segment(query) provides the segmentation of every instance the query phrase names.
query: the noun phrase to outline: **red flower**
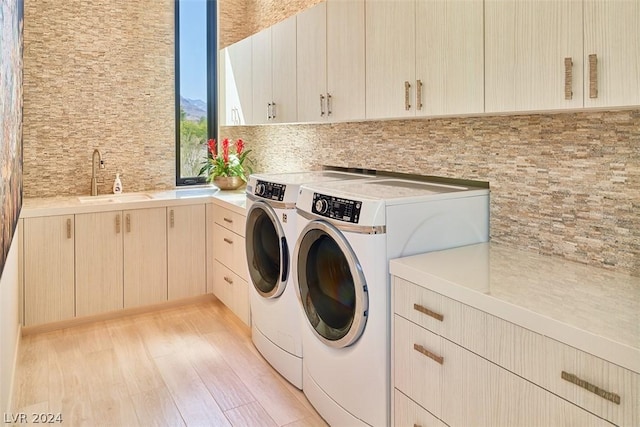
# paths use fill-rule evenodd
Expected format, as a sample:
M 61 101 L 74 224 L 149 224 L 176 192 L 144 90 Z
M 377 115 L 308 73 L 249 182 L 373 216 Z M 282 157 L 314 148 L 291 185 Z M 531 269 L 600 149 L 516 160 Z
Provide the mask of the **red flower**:
M 229 161 L 229 140 L 226 138 L 225 138 L 222 143 L 223 156 L 223 160 L 226 165 Z
M 242 153 L 244 149 L 244 143 L 242 139 L 238 139 L 236 142 L 236 151 L 238 155 L 242 154 Z
M 216 145 L 215 139 L 209 139 L 207 145 L 208 145 L 208 149 L 211 154 L 211 157 L 214 158 L 217 156 Z

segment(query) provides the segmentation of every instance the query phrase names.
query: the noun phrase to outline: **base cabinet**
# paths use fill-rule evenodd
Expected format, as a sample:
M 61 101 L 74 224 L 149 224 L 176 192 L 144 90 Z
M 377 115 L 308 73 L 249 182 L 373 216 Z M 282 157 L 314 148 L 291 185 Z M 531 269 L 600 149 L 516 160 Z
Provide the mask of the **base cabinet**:
M 394 303 L 392 352 L 393 356 L 394 425 L 439 425 L 437 420 L 451 427 L 464 426 L 589 426 L 638 425 L 640 410 L 638 399 L 640 388 L 639 375 L 591 355 L 396 277 L 393 281 Z M 563 372 L 571 373 L 598 389 L 620 396 L 620 403 L 616 404 L 591 391 L 565 380 Z
M 168 269 L 168 299 L 171 300 L 202 295 L 206 293 L 206 240 L 205 213 L 205 204 L 178 206 L 167 208 L 167 247 Z
M 207 206 L 207 227 L 210 243 L 211 254 L 208 261 L 208 292 L 211 292 L 218 298 L 246 324 L 250 325 L 250 317 L 248 283 L 248 271 L 247 267 L 244 232 L 246 216 L 238 213 L 219 205 L 213 204 Z
M 24 286 L 24 326 L 30 326 L 73 318 L 75 314 L 74 299 L 74 239 L 75 231 L 73 215 L 30 218 L 24 219 L 24 234 L 23 238 L 24 264 L 23 280 Z

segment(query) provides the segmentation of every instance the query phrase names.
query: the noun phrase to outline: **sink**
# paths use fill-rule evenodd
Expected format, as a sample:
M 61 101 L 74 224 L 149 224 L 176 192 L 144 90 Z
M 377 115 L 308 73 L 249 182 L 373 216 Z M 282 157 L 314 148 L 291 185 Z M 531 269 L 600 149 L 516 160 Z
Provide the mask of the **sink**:
M 148 200 L 152 199 L 148 194 L 140 193 L 124 193 L 122 194 L 110 194 L 94 196 L 79 196 L 78 199 L 81 203 L 115 203 L 132 202 Z

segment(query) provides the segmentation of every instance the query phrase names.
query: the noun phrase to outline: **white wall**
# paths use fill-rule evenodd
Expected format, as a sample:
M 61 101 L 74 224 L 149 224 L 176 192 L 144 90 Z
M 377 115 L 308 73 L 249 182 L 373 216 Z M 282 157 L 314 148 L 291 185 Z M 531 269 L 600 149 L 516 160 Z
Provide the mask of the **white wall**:
M 0 412 L 10 412 L 11 396 L 16 364 L 17 349 L 19 336 L 19 285 L 20 281 L 18 268 L 19 238 L 22 229 L 18 226 L 0 279 Z

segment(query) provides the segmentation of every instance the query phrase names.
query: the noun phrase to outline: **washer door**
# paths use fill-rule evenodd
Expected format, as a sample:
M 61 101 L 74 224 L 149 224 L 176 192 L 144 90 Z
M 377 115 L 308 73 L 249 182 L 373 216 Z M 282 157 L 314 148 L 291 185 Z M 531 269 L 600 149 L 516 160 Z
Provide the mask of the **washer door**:
M 281 295 L 285 288 L 289 272 L 289 253 L 286 238 L 282 227 L 273 208 L 265 202 L 257 201 L 252 205 L 247 214 L 246 223 L 245 243 L 249 272 L 252 284 L 258 293 L 265 298 L 275 298 Z
M 368 309 L 368 291 L 359 261 L 342 233 L 332 225 L 324 221 L 315 220 L 309 223 L 302 231 L 297 242 L 293 260 L 296 273 L 298 297 L 308 320 L 318 338 L 331 347 L 339 348 L 348 346 L 358 340 L 362 333 L 366 324 Z

